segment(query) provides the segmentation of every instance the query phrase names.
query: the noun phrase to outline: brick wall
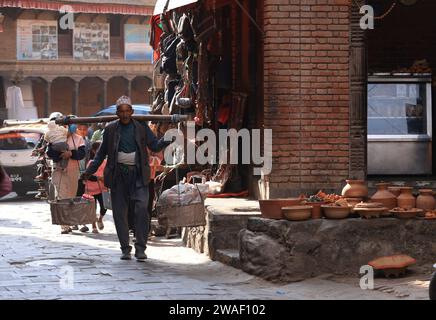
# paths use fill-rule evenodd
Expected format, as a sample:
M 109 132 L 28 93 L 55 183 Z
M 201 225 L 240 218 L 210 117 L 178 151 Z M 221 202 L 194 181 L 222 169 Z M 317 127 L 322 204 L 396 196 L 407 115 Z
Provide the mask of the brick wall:
M 0 60 L 16 60 L 16 40 L 17 36 L 16 30 L 17 26 L 16 25 L 16 21 L 12 19 L 7 16 L 5 16 L 3 24 L 3 32 L 0 32 Z
M 349 154 L 349 67 L 350 8 L 346 1 L 330 0 L 264 0 L 265 18 L 265 73 L 264 77 L 265 105 L 265 128 L 273 128 L 273 171 L 270 177 L 270 197 L 280 197 L 315 191 L 319 189 L 339 191 L 344 179 L 348 178 Z

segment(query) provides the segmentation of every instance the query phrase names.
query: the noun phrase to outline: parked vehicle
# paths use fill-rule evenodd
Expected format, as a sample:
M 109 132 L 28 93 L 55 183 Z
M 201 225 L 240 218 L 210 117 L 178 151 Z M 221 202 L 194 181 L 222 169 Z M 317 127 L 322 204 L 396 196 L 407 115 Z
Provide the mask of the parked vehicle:
M 152 108 L 148 105 L 133 105 L 134 113 L 134 114 L 141 115 L 146 115 L 150 113 L 151 109 Z M 116 113 L 116 105 L 112 105 L 108 107 L 101 110 L 97 113 L 92 116 L 100 116 L 115 115 Z
M 30 191 L 34 191 L 38 190 L 38 185 L 33 181 L 36 174 L 36 164 L 38 157 L 33 156 L 32 152 L 46 131 L 48 121 L 44 119 L 35 122 L 29 121 L 5 121 L 4 125 L 0 130 L 0 162 L 10 177 L 13 185 L 13 192 L 15 192 L 20 196 L 24 196 Z
M 435 271 L 431 279 L 429 289 L 429 294 L 430 300 L 436 300 L 436 271 Z M 436 264 L 433 266 L 435 270 L 436 269 Z

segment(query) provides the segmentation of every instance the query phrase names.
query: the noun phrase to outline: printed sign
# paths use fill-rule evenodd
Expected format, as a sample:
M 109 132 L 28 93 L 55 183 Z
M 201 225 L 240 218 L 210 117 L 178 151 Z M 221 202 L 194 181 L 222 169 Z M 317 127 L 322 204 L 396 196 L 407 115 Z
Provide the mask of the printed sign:
M 57 21 L 28 20 L 17 20 L 17 60 L 51 60 L 58 59 L 58 40 Z
M 109 60 L 110 56 L 110 39 L 109 24 L 105 23 L 76 23 L 74 30 L 73 43 L 74 51 L 73 49 L 74 58 L 80 60 Z
M 149 43 L 150 25 L 128 24 L 124 25 L 125 45 L 125 60 L 146 60 L 151 61 L 153 54 L 153 50 Z

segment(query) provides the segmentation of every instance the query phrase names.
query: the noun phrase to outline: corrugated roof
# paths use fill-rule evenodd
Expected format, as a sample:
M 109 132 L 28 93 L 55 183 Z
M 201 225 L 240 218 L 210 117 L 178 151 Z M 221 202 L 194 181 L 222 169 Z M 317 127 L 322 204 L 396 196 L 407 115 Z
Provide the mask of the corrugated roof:
M 91 0 L 93 1 L 85 0 L 47 0 L 45 1 L 54 2 L 77 3 L 82 3 L 103 4 L 121 4 L 132 5 L 147 6 L 154 7 L 156 0 Z

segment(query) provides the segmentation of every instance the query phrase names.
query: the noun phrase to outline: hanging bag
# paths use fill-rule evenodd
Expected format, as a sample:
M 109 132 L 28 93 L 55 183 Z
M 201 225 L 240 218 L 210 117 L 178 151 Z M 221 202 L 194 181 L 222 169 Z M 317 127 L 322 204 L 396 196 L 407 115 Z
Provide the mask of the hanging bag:
M 202 226 L 206 225 L 206 213 L 204 205 L 204 199 L 196 183 L 195 185 L 196 189 L 200 197 L 201 201 L 197 203 L 186 204 L 182 204 L 180 198 L 180 192 L 179 195 L 179 202 L 171 206 L 163 206 L 159 205 L 159 197 L 156 205 L 156 212 L 158 213 L 159 223 L 167 227 L 189 227 Z

